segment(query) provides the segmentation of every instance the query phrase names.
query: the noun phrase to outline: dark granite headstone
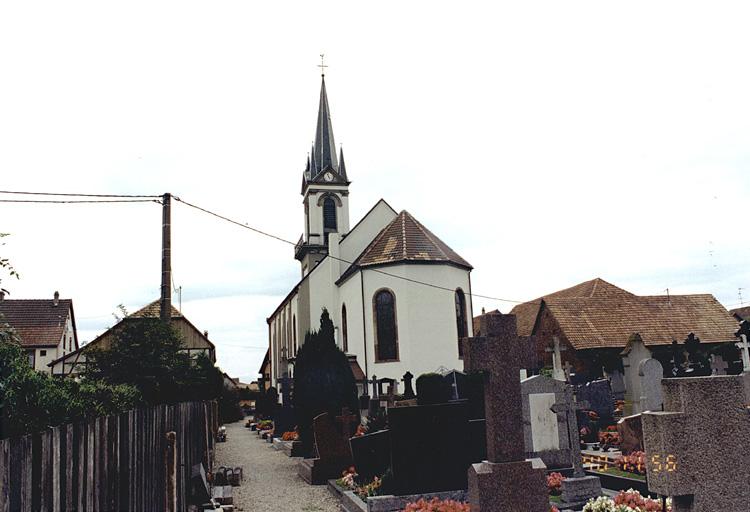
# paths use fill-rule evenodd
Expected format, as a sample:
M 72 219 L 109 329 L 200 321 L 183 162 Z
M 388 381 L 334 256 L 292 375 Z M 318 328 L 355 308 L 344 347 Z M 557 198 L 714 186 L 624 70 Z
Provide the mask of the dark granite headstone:
M 588 402 L 590 409 L 596 412 L 600 419 L 600 424 L 602 425 L 612 422 L 614 411 L 614 399 L 610 387 L 609 381 L 604 379 L 589 382 L 585 384 L 577 386 L 575 392 L 578 402 Z
M 351 438 L 350 445 L 355 469 L 362 481 L 367 482 L 372 481 L 374 477 L 382 477 L 386 472 L 390 466 L 390 455 L 391 451 L 390 440 L 390 433 L 387 429 L 373 433 Z
M 620 449 L 623 455 L 629 455 L 635 451 L 643 451 L 643 431 L 641 413 L 635 415 L 627 416 L 620 419 L 617 425 L 617 429 L 621 440 Z
M 313 459 L 303 459 L 298 465 L 298 475 L 308 482 L 315 485 L 324 484 L 330 479 L 339 478 L 343 470 L 352 464 L 351 454 L 349 443 L 343 438 L 334 421 L 326 412 L 315 417 L 313 421 L 314 438 L 318 457 Z
M 449 385 L 451 390 L 451 400 L 456 400 L 469 398 L 466 395 L 466 384 L 467 378 L 465 373 L 455 370 L 453 370 L 444 375 L 444 378 Z
M 404 400 L 410 400 L 416 397 L 415 391 L 414 393 L 412 382 L 414 377 L 412 373 L 407 371 L 403 376 L 403 379 L 405 388 L 403 396 Z
M 202 504 L 210 501 L 211 497 L 209 485 L 207 481 L 206 474 L 202 463 L 194 465 L 191 469 L 191 474 L 190 485 L 191 493 L 190 498 L 192 503 Z
M 281 437 L 285 432 L 294 431 L 296 424 L 294 409 L 291 407 L 284 406 L 276 410 L 273 417 L 274 427 L 274 437 Z
M 470 445 L 470 459 L 472 463 L 482 462 L 487 459 L 486 440 L 486 419 L 470 419 L 469 423 Z
M 392 408 L 388 412 L 391 440 L 391 467 L 393 475 L 395 494 L 412 494 L 465 489 L 467 484 L 467 469 L 470 464 L 468 410 L 465 401 L 446 404 Z

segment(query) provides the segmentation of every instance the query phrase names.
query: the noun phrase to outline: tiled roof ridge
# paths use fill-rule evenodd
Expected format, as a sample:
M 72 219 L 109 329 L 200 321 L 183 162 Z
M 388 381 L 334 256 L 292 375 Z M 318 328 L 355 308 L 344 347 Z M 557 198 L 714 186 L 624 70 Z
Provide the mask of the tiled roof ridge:
M 404 260 L 408 259 L 408 255 L 407 244 L 408 241 L 406 231 L 406 219 L 409 214 L 406 210 L 402 210 L 402 211 L 399 215 L 401 222 L 402 247 L 402 256 Z

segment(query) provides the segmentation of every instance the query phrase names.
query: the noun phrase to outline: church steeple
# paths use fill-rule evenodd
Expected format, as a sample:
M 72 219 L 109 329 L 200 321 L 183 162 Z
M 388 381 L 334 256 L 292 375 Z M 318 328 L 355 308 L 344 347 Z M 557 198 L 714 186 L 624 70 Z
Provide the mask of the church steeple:
M 322 76 L 315 139 L 303 173 L 302 192 L 305 209 L 305 231 L 300 243 L 295 246 L 295 258 L 301 262 L 303 276 L 328 254 L 329 243 L 337 244 L 341 236 L 345 236 L 349 230 L 348 195 L 349 183 L 343 157 L 343 150 L 337 154 L 333 131 L 324 73 Z M 328 67 L 321 63 L 321 69 Z
M 316 131 L 315 146 L 315 162 L 318 173 L 329 169 L 338 172 L 338 165 L 336 155 L 336 150 L 327 95 L 324 75 L 322 75 L 322 79 Z

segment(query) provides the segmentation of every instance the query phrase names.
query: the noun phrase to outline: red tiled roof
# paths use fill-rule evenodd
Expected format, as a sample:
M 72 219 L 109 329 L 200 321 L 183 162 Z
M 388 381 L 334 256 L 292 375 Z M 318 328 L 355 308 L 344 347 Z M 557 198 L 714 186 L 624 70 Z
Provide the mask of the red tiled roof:
M 674 339 L 682 342 L 691 331 L 704 342 L 721 342 L 733 340 L 736 329 L 736 322 L 724 307 L 711 295 L 637 296 L 601 279 L 597 278 L 566 289 L 546 295 L 538 299 L 515 306 L 511 312 L 517 317 L 519 335 L 526 336 L 532 335 L 542 302 L 554 317 L 563 332 L 575 349 L 606 348 L 623 348 L 631 334 L 639 333 L 646 345 L 670 344 Z
M 57 346 L 61 341 L 65 328 L 66 322 L 72 311 L 72 299 L 59 299 L 56 307 L 52 299 L 12 300 L 5 299 L 0 301 L 0 314 L 4 319 L 17 333 L 24 347 L 44 347 Z
M 735 316 L 739 320 L 750 320 L 750 306 L 745 306 L 747 307 L 743 307 L 730 310 L 730 313 Z
M 691 331 L 705 343 L 733 341 L 738 323 L 711 294 L 699 295 L 647 296 L 575 298 L 552 298 L 545 301 L 545 306 L 552 314 L 567 338 L 576 350 L 607 347 L 620 348 L 625 346 L 630 335 L 638 332 L 646 345 L 668 345 L 674 340 L 683 341 Z
M 365 267 L 404 262 L 427 262 L 448 263 L 472 270 L 472 266 L 406 211 L 402 211 L 397 217 L 386 226 L 380 232 L 344 273 L 340 280 L 343 280 L 355 271 L 357 267 Z
M 608 282 L 600 278 L 596 278 L 565 289 L 551 293 L 531 301 L 517 305 L 511 310 L 511 314 L 516 315 L 518 332 L 519 336 L 530 336 L 534 327 L 540 305 L 542 300 L 573 298 L 600 298 L 635 297 L 635 295 Z

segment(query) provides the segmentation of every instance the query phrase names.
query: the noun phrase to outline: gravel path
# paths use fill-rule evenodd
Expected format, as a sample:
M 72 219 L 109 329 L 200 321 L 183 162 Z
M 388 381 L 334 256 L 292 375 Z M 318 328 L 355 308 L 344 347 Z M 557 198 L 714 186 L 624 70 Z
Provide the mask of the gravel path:
M 331 495 L 326 486 L 310 486 L 297 475 L 297 458 L 290 458 L 282 451 L 278 451 L 244 426 L 244 422 L 227 424 L 227 443 L 216 443 L 215 466 L 235 467 L 242 466 L 244 470 L 244 479 L 241 486 L 233 488 L 235 510 L 249 512 L 340 512 L 339 500 Z

